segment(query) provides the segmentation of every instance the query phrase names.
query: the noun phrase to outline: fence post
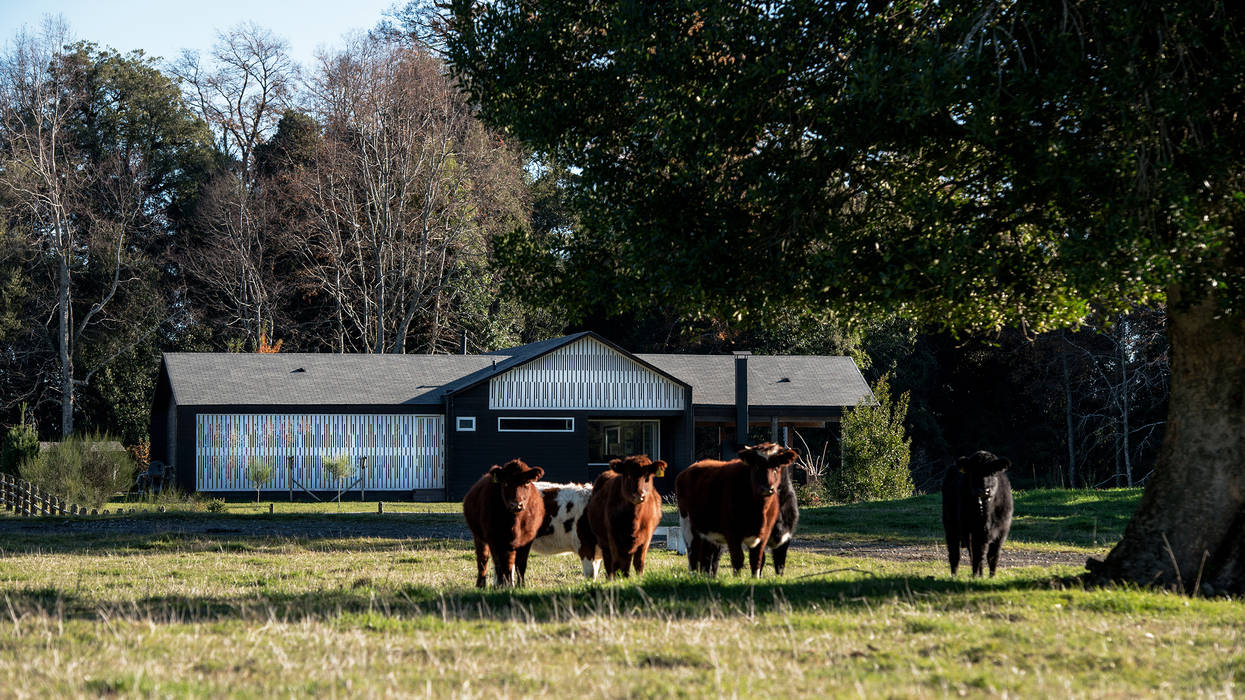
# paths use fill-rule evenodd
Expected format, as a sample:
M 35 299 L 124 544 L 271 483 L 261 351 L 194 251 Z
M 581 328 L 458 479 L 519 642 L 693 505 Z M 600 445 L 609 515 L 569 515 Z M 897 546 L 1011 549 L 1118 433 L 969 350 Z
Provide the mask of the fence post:
M 365 456 L 360 458 L 360 488 L 361 496 L 360 500 L 361 502 L 365 500 L 366 486 L 366 469 L 367 457 Z
M 287 464 L 287 483 L 289 491 L 289 499 L 291 503 L 293 499 L 293 493 L 294 479 L 293 475 L 294 465 L 294 456 L 289 456 Z

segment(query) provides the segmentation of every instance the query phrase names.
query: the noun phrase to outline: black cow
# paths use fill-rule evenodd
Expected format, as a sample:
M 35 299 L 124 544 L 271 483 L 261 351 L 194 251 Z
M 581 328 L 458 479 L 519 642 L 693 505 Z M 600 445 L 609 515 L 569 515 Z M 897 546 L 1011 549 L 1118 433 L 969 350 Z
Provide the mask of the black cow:
M 974 577 L 983 574 L 983 554 L 988 563 L 991 577 L 995 575 L 1000 549 L 1009 532 L 1013 513 L 1013 502 L 1009 480 L 1005 473 L 1011 462 L 986 451 L 979 451 L 968 456 L 959 458 L 946 474 L 943 485 L 942 514 L 951 573 L 956 574 L 959 563 L 961 546 L 968 548 Z

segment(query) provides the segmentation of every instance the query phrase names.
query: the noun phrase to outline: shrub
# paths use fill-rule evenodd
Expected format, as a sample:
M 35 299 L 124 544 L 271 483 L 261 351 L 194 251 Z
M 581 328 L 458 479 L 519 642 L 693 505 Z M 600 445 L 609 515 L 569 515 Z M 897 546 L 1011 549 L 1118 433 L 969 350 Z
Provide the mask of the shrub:
M 842 466 L 828 475 L 827 484 L 830 497 L 838 501 L 851 502 L 909 497 L 913 491 L 913 483 L 909 467 L 911 454 L 909 438 L 905 438 L 903 423 L 909 406 L 909 397 L 906 392 L 896 399 L 892 398 L 888 378 L 883 375 L 872 390 L 877 403 L 862 401 L 842 418 Z
M 40 449 L 37 432 L 33 424 L 26 421 L 26 412 L 23 404 L 21 422 L 8 430 L 0 447 L 0 472 L 15 476 L 19 476 L 22 463 L 37 456 Z
M 218 513 L 226 511 L 224 499 L 211 499 L 207 501 L 205 508 L 208 513 Z
M 70 502 L 91 507 L 99 507 L 114 493 L 127 490 L 135 478 L 135 465 L 131 457 L 122 449 L 109 449 L 108 443 L 116 444 L 112 438 L 95 434 L 81 435 L 75 434 L 41 453 L 36 457 L 24 463 L 21 468 L 23 478 Z
M 256 490 L 257 504 L 260 500 L 260 489 L 275 477 L 275 473 L 271 466 L 262 458 L 257 457 L 251 459 L 248 463 L 246 475 Z

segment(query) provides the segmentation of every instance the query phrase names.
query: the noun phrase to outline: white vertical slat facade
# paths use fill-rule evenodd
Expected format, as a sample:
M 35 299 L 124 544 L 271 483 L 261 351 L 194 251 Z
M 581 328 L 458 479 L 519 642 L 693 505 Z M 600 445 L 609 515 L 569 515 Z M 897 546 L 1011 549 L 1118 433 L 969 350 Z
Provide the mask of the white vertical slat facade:
M 489 380 L 489 409 L 590 410 L 683 410 L 685 397 L 683 387 L 593 338 L 584 338 Z
M 323 468 L 322 458 L 345 454 L 357 465 L 359 457 L 367 457 L 362 487 L 367 490 L 443 489 L 444 485 L 444 417 L 437 415 L 348 414 L 200 414 L 196 416 L 195 453 L 197 491 L 209 492 L 255 490 L 245 473 L 249 460 L 260 456 L 273 468 L 274 478 L 260 490 L 277 491 L 289 490 L 291 477 L 310 491 L 336 491 L 338 485 Z M 288 458 L 294 456 L 293 475 L 288 468 Z

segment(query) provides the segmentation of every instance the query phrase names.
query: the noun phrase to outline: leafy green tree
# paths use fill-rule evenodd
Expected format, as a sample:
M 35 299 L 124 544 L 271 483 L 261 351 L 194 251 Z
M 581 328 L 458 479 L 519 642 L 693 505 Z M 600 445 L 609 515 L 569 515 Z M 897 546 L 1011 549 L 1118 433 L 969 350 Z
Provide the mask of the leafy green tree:
M 905 498 L 913 494 L 913 482 L 909 468 L 911 439 L 905 436 L 904 421 L 908 410 L 909 398 L 907 393 L 893 398 L 888 377 L 882 376 L 873 387 L 873 401 L 862 401 L 842 417 L 842 466 L 830 473 L 825 482 L 832 499 L 850 502 Z
M 340 454 L 338 455 L 328 456 L 322 457 L 321 461 L 327 473 L 337 483 L 337 494 L 336 499 L 340 510 L 342 482 L 354 475 L 356 468 L 349 454 Z
M 183 106 L 178 88 L 139 52 L 125 56 L 87 43 L 69 44 L 65 27 L 50 23 L 42 36 L 20 33 L 0 62 L 0 154 L 6 166 L 0 171 L 0 203 L 8 234 L 20 238 L 25 277 L 31 281 L 22 310 L 22 329 L 4 354 L 4 362 L 21 375 L 24 386 L 12 387 L 21 395 L 38 395 L 35 409 L 54 401 L 59 405 L 59 433 L 72 434 L 82 388 L 91 386 L 97 373 L 157 331 L 169 314 L 159 283 L 169 272 L 155 262 L 170 248 L 171 217 L 191 199 L 211 154 L 209 132 Z
M 20 475 L 20 469 L 22 464 L 38 455 L 40 448 L 37 431 L 32 423 L 28 422 L 25 403 L 21 407 L 21 418 L 19 423 L 9 428 L 0 447 L 0 472 L 15 476 Z
M 252 459 L 247 463 L 246 475 L 247 479 L 254 487 L 256 491 L 257 503 L 260 503 L 260 491 L 262 487 L 268 483 L 274 478 L 275 474 L 274 470 L 268 462 L 262 458 L 257 457 Z
M 789 306 L 868 316 L 891 312 L 958 330 L 1076 326 L 1093 308 L 1110 312 L 1166 300 L 1173 356 L 1169 427 L 1153 478 L 1123 540 L 1093 570 L 1103 578 L 1179 586 L 1199 578 L 1215 589 L 1245 591 L 1245 496 L 1231 484 L 1245 483 L 1245 417 L 1239 348 L 1245 347 L 1245 249 L 1236 230 L 1245 213 L 1240 163 L 1245 161 L 1245 134 L 1237 123 L 1245 56 L 1240 15 L 1218 1 L 999 3 L 988 0 L 921 0 L 832 4 L 807 0 L 713 3 L 545 2 L 451 0 L 446 44 L 455 69 L 485 120 L 580 173 L 575 199 L 582 225 L 551 249 L 546 241 L 516 236 L 502 256 L 523 265 L 534 292 L 550 294 L 575 309 L 592 302 L 639 309 L 659 302 L 743 318 L 766 316 Z

